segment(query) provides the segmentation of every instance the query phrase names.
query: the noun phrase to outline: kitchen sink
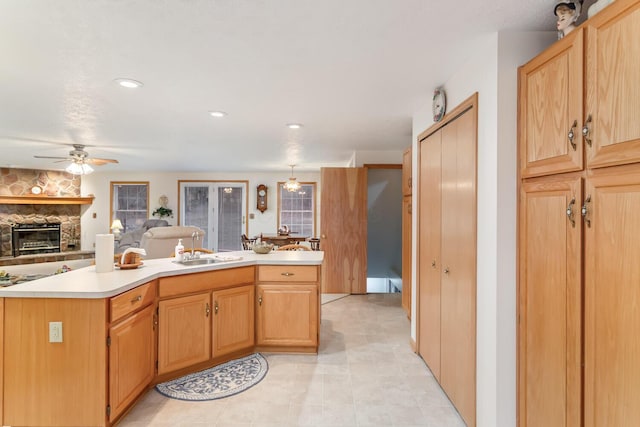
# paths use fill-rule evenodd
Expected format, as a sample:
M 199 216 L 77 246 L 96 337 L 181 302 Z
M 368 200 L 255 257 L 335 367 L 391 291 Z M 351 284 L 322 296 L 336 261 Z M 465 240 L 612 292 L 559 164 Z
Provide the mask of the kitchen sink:
M 218 262 L 220 262 L 218 260 L 211 258 L 200 258 L 196 259 L 192 259 L 180 261 L 177 261 L 176 263 L 188 266 L 198 265 L 211 264 Z

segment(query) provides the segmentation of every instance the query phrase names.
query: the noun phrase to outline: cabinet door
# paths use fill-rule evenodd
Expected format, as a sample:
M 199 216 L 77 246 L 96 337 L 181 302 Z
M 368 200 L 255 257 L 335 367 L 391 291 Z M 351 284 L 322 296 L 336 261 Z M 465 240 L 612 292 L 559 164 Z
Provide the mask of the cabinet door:
M 155 368 L 155 362 L 153 320 L 154 305 L 149 305 L 141 311 L 131 316 L 111 327 L 109 333 L 110 338 L 109 357 L 109 403 L 111 407 L 110 420 L 112 421 L 118 417 L 126 407 L 140 395 L 153 380 Z
M 209 360 L 211 351 L 211 318 L 210 293 L 203 293 L 194 295 L 159 301 L 158 374 L 162 374 Z
M 587 142 L 587 161 L 589 167 L 599 167 L 640 162 L 640 86 L 638 79 L 640 72 L 640 3 L 636 2 L 632 7 L 625 9 L 620 1 L 615 7 L 608 8 L 589 22 L 587 29 L 587 82 L 586 117 L 593 119 L 585 125 L 589 131 L 587 138 L 591 141 L 591 147 Z
M 622 167 L 627 173 L 616 174 L 616 169 L 597 171 L 596 176 L 587 180 L 586 197 L 585 252 L 585 381 L 584 395 L 585 427 L 623 426 L 640 426 L 640 341 L 638 335 L 640 328 L 640 222 L 640 175 L 634 167 L 635 172 L 629 174 L 630 167 Z
M 441 180 L 441 251 L 442 261 L 440 266 L 441 276 L 441 384 L 468 426 L 475 426 L 476 354 L 476 188 L 476 109 L 472 108 L 442 129 Z
M 441 272 L 441 257 L 440 253 L 441 235 L 441 131 L 439 131 L 420 142 L 420 155 L 419 216 L 418 220 L 419 238 L 418 287 L 419 285 L 418 300 L 418 345 L 419 353 L 425 361 L 436 378 L 440 380 L 440 346 L 441 332 L 440 328 Z
M 518 366 L 519 388 L 519 427 L 550 426 L 581 426 L 580 396 L 581 390 L 581 260 L 581 244 L 582 222 L 580 211 L 582 190 L 580 177 L 560 179 L 548 179 L 522 184 L 520 197 L 519 234 L 519 270 L 518 311 L 519 317 L 518 344 L 519 362 Z
M 412 205 L 411 196 L 403 196 L 402 233 L 402 306 L 409 318 L 411 317 L 411 284 L 412 274 L 411 270 L 412 264 L 411 260 L 412 254 L 411 250 L 412 242 L 412 238 L 411 234 L 412 230 Z
M 249 285 L 220 291 L 216 291 L 212 293 L 214 312 L 213 320 L 212 353 L 214 358 L 238 350 L 254 346 L 254 285 Z
M 583 91 L 583 30 L 576 30 L 571 33 L 521 68 L 519 72 L 520 125 L 520 164 L 522 177 L 541 176 L 560 172 L 577 171 L 583 169 L 583 149 L 581 136 Z M 569 137 L 570 131 L 573 135 L 572 142 Z
M 413 149 L 409 148 L 403 152 L 402 177 L 402 189 L 403 195 L 412 195 L 412 150 Z
M 266 284 L 257 286 L 257 345 L 289 346 L 318 346 L 318 289 L 316 285 L 291 284 Z

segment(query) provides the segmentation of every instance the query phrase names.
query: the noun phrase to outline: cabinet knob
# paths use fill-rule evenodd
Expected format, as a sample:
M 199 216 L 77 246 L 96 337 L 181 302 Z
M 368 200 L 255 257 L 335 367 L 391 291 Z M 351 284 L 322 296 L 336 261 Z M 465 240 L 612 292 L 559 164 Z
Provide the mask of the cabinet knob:
M 130 302 L 133 304 L 137 302 L 141 301 L 142 297 L 141 295 L 136 296 L 138 297 L 133 298 Z
M 590 124 L 592 120 L 592 116 L 588 115 L 587 119 L 582 129 L 582 131 L 583 137 L 585 141 L 589 146 L 590 148 L 592 145 L 592 141 L 590 137 Z
M 570 144 L 574 151 L 576 151 L 577 147 L 576 143 L 574 141 L 575 135 L 574 130 L 577 126 L 577 120 L 574 120 L 573 124 L 568 133 L 568 139 Z
M 215 301 L 214 309 L 214 313 L 217 315 L 219 310 L 219 306 L 217 301 Z
M 449 267 L 445 267 L 444 272 L 445 274 L 449 274 L 450 270 L 449 271 Z
M 575 227 L 575 220 L 574 216 L 573 207 L 575 204 L 575 198 L 572 198 L 566 210 L 566 214 L 573 227 Z
M 589 214 L 588 205 L 591 201 L 591 197 L 592 196 L 588 195 L 581 209 L 581 214 L 588 228 L 589 226 L 590 228 L 590 223 L 591 223 Z
M 205 312 L 207 317 L 209 316 L 211 311 L 209 303 L 206 303 L 206 307 Z
M 262 300 L 263 302 L 262 296 L 259 296 L 258 301 L 260 307 L 262 304 Z
M 435 269 L 436 267 L 436 260 L 432 260 L 431 265 L 431 267 Z
M 295 273 L 288 272 L 284 272 L 282 273 L 280 274 L 287 277 L 295 275 L 293 274 Z

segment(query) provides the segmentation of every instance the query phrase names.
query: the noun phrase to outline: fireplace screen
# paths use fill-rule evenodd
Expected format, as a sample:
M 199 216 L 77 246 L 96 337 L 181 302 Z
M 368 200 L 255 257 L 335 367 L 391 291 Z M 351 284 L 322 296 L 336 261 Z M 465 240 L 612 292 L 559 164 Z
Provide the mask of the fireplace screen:
M 51 223 L 47 224 L 17 224 L 12 227 L 12 240 L 13 256 L 25 255 L 43 253 L 51 253 L 60 252 L 60 223 Z

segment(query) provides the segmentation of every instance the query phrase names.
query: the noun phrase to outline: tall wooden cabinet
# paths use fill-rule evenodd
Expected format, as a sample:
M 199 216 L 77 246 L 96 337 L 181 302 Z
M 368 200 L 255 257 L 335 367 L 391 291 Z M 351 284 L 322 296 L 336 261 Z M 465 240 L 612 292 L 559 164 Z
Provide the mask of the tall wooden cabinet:
M 419 136 L 420 181 L 419 190 L 419 273 L 418 350 L 469 427 L 474 426 L 476 421 L 476 215 L 477 93 L 448 115 L 449 119 Z
M 408 148 L 403 154 L 402 181 L 403 196 L 402 207 L 402 306 L 409 318 L 411 317 L 411 308 L 412 302 L 411 298 L 412 286 L 412 208 L 412 149 Z
M 640 364 L 640 348 L 637 337 L 640 330 L 640 289 L 637 282 L 640 275 L 640 169 L 640 85 L 637 78 L 640 72 L 640 2 L 636 0 L 617 0 L 520 69 L 519 157 L 520 161 L 518 312 L 518 423 L 520 427 L 541 425 L 598 427 L 640 425 Z

